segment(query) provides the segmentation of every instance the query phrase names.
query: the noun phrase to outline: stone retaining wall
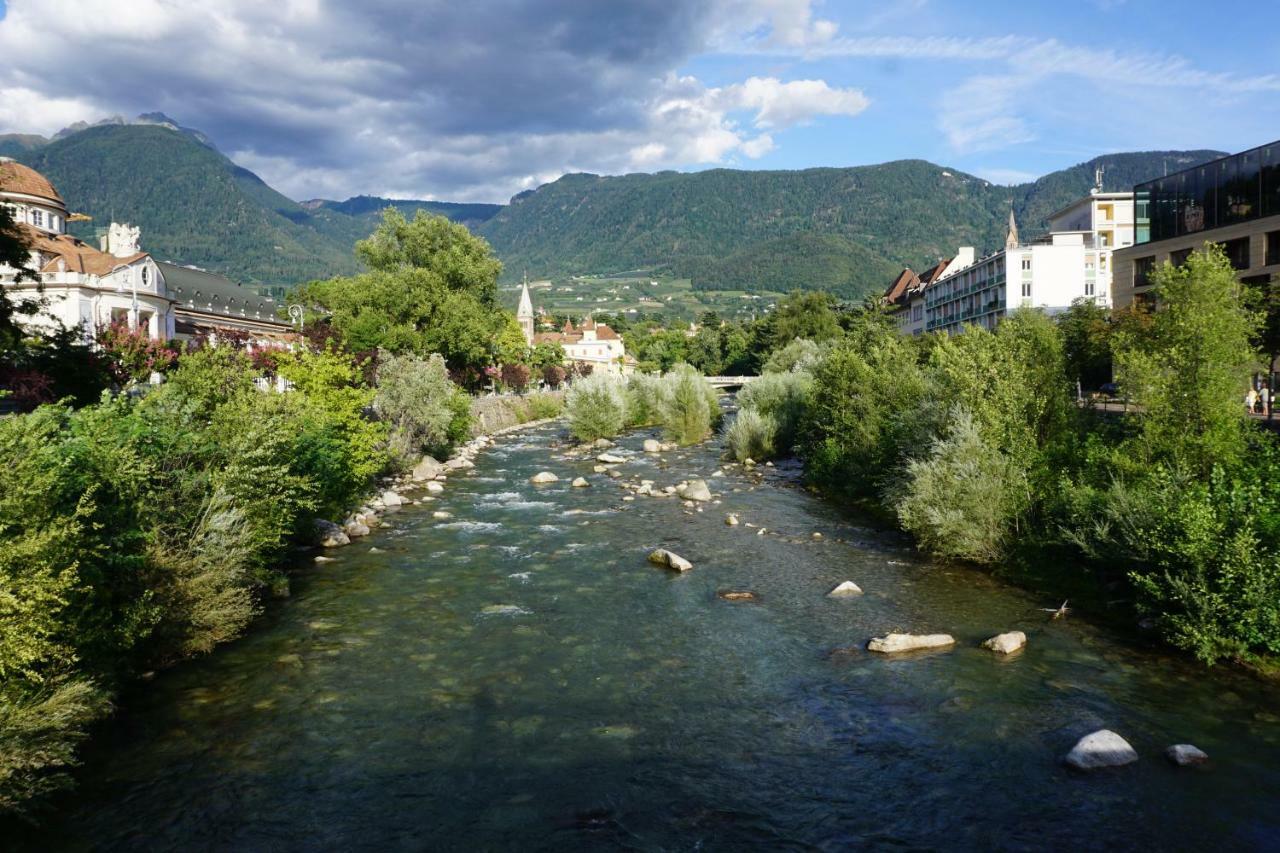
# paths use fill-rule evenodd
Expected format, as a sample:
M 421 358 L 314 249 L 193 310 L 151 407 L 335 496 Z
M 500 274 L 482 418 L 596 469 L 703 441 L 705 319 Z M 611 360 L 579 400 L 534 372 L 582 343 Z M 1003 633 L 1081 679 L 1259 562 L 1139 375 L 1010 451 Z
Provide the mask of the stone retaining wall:
M 528 405 L 528 395 L 509 395 L 478 397 L 473 400 L 471 408 L 473 419 L 471 433 L 473 437 L 490 434 L 522 424 L 522 413 Z M 564 391 L 547 391 L 542 393 L 556 398 L 563 402 Z

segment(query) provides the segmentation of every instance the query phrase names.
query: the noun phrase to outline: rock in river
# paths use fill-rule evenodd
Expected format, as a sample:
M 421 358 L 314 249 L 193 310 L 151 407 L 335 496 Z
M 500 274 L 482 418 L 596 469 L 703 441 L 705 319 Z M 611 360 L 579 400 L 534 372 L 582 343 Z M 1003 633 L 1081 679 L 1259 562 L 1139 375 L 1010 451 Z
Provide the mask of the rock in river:
M 444 492 L 444 485 L 435 481 L 426 483 L 426 489 L 429 494 L 434 495 L 438 495 Z
M 415 482 L 419 482 L 431 480 L 444 471 L 444 466 L 432 457 L 428 455 L 424 455 L 421 460 L 412 470 L 411 477 Z
M 729 601 L 758 601 L 759 597 L 757 593 L 745 590 L 725 590 L 717 593 L 719 598 Z
M 1179 766 L 1186 766 L 1204 763 L 1208 760 L 1208 755 L 1194 745 L 1188 744 L 1176 744 L 1169 747 L 1165 752 L 1166 757 L 1173 763 Z
M 597 461 L 604 464 L 620 464 L 626 462 L 626 458 L 618 455 L 606 452 L 598 455 L 596 458 Z
M 326 548 L 350 545 L 350 539 L 346 532 L 335 523 L 322 519 L 315 519 L 314 524 L 318 544 Z
M 646 453 L 660 453 L 662 450 L 662 444 L 658 441 L 654 439 L 646 439 L 643 443 L 643 451 Z
M 579 476 L 572 481 L 571 485 L 576 488 L 580 488 L 589 487 L 590 483 L 583 477 Z
M 677 490 L 679 495 L 688 501 L 707 502 L 712 501 L 712 495 L 705 481 L 700 479 L 690 481 L 681 488 Z
M 847 580 L 840 583 L 828 593 L 828 597 L 846 597 L 860 595 L 864 592 L 859 586 L 850 580 Z
M 659 549 L 655 550 L 648 555 L 649 562 L 673 569 L 679 572 L 684 572 L 692 569 L 692 563 L 686 559 L 666 549 Z
M 380 499 L 386 507 L 400 507 L 404 502 L 403 498 L 396 492 L 389 490 L 383 492 Z
M 1026 645 L 1027 639 L 1025 633 L 1020 631 L 1010 631 L 998 635 L 989 639 L 981 645 L 985 648 L 1003 654 L 1010 654 L 1021 649 Z
M 898 633 L 889 633 L 885 637 L 872 639 L 867 646 L 869 651 L 884 653 L 895 653 L 946 647 L 954 645 L 955 641 L 951 635 L 947 634 L 917 635 Z
M 534 475 L 530 478 L 530 482 L 536 485 L 547 484 L 556 482 L 560 479 L 554 474 L 547 471 L 543 471 Z
M 1109 730 L 1103 729 L 1082 737 L 1065 757 L 1065 763 L 1077 769 L 1088 770 L 1129 764 L 1138 760 L 1138 755 L 1131 745 L 1119 735 Z
M 734 514 L 727 514 L 725 520 L 725 524 L 729 526 L 737 526 L 739 523 L 739 518 Z

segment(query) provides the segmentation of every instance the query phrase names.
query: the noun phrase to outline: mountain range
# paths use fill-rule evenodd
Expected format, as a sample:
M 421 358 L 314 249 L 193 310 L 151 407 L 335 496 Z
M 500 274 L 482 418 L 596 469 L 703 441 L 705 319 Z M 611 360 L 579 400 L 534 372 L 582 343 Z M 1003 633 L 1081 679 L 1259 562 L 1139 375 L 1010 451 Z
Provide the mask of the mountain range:
M 1222 155 L 1214 150 L 1112 153 L 1020 185 L 1004 186 L 921 160 L 903 160 L 869 166 L 781 171 L 716 170 L 611 176 L 569 174 L 498 206 L 357 196 L 341 202 L 321 199 L 294 202 L 221 153 L 205 135 L 158 113 L 71 127 L 50 138 L 27 134 L 0 135 L 0 153 L 30 165 L 51 179 L 71 208 L 94 219 L 75 226 L 83 237 L 114 220 L 141 226 L 144 245 L 158 257 L 218 271 L 247 282 L 283 286 L 357 270 L 351 246 L 374 228 L 384 207 L 395 206 L 409 215 L 421 208 L 463 223 L 489 241 L 506 266 L 506 281 L 527 273 L 542 278 L 635 271 L 691 279 L 695 290 L 784 290 L 821 287 L 850 300 L 881 288 L 902 266 L 927 266 L 965 244 L 988 250 L 1002 244 L 1011 207 L 1025 236 L 1042 232 L 1047 214 L 1090 191 L 1098 167 L 1103 168 L 1105 189 L 1128 189 L 1146 179 Z

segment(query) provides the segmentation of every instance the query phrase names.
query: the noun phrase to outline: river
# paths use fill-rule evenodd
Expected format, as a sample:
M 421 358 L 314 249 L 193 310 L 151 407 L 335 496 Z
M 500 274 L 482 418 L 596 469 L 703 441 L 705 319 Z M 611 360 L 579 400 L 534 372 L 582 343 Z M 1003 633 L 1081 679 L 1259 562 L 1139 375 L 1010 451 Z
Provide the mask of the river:
M 1078 617 L 1049 621 L 1045 602 L 973 571 L 931 564 L 895 535 L 862 526 L 798 487 L 792 470 L 770 469 L 760 483 L 740 471 L 710 479 L 718 464 L 715 444 L 653 457 L 638 452 L 645 433 L 630 434 L 619 443 L 632 457 L 620 470 L 664 484 L 704 475 L 723 502 L 691 513 L 677 499 L 623 498 L 624 491 L 585 460 L 560 459 L 561 429 L 546 427 L 501 439 L 433 503 L 388 516 L 391 525 L 301 574 L 290 600 L 272 607 L 246 638 L 129 691 L 117 716 L 94 740 L 75 790 L 31 846 L 45 850 L 796 849 L 1280 849 L 1280 691 L 1235 671 L 1139 649 Z M 1123 734 L 1142 756 L 1137 764 L 1083 775 L 1060 762 L 1078 737 L 1103 726 Z M 945 652 L 889 658 L 862 651 L 868 638 L 893 629 L 952 632 L 959 643 Z M 1006 660 L 978 647 L 982 639 L 1011 628 L 1027 631 L 1029 647 Z M 1175 769 L 1161 753 L 1178 741 L 1194 743 L 1213 756 L 1207 767 Z M 683 576 L 647 564 L 646 552 L 667 546 L 695 563 Z M 824 595 L 844 578 L 856 581 L 867 594 L 840 601 Z M 724 589 L 752 589 L 757 602 L 721 600 Z M 528 478 L 546 468 L 561 481 L 535 488 Z M 592 488 L 570 488 L 577 474 L 589 476 Z

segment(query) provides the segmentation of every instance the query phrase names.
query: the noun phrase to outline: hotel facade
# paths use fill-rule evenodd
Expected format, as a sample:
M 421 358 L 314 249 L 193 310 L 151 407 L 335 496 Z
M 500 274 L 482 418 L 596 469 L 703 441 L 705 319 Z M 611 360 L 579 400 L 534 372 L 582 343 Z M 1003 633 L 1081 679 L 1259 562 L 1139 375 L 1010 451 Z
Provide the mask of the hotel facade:
M 1280 276 L 1280 141 L 1221 158 L 1134 187 L 1135 222 L 1133 244 L 1115 254 L 1116 306 L 1123 307 L 1152 299 L 1152 273 L 1165 262 L 1180 265 L 1191 252 L 1203 247 L 1206 242 L 1221 244 L 1242 282 L 1266 286 Z

